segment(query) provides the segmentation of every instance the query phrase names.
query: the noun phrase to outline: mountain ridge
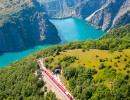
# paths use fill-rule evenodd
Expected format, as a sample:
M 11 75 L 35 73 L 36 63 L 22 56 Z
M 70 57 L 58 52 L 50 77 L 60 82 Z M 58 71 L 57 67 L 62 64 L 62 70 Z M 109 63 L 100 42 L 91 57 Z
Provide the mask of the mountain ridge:
M 72 5 L 71 3 L 70 5 L 70 1 L 66 0 L 50 0 L 48 1 L 44 0 L 40 0 L 38 1 L 44 5 L 49 17 L 52 18 L 57 18 L 61 19 L 63 18 L 74 17 L 82 19 L 87 19 L 85 18 L 90 17 L 89 21 L 88 19 L 87 25 L 93 26 L 97 29 L 100 29 L 104 31 L 107 31 L 112 28 L 113 25 L 115 24 L 116 20 L 130 9 L 130 1 L 128 0 L 96 0 L 71 0 Z M 91 13 L 92 15 L 96 10 L 97 12 L 92 16 L 90 18 Z M 128 22 L 123 25 L 130 23 Z M 130 16 L 129 13 L 128 16 Z M 121 25 L 122 24 L 118 25 L 121 26 Z
M 46 13 L 43 7 L 35 0 L 28 0 L 25 2 L 19 1 L 19 3 L 15 5 L 12 5 L 11 1 L 8 1 L 8 4 L 6 4 L 5 0 L 3 1 L 1 1 L 6 7 L 1 10 L 0 17 L 1 24 L 0 29 L 0 35 L 1 39 L 0 40 L 0 52 L 12 51 L 23 50 L 35 46 L 33 45 L 50 44 L 57 43 L 61 41 L 60 37 L 58 36 L 58 32 L 55 26 L 50 22 Z

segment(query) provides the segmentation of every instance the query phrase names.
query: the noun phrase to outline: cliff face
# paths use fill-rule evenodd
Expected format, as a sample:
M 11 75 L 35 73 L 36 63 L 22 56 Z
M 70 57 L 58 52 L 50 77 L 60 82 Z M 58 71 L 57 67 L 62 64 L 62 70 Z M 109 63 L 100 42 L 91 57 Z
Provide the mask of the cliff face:
M 100 4 L 101 0 L 95 0 L 97 1 L 93 0 L 52 0 L 48 1 L 44 0 L 40 0 L 38 1 L 44 5 L 49 17 L 52 18 L 61 18 L 70 17 L 74 17 L 82 19 L 85 19 L 87 17 L 96 10 L 100 8 L 102 4 L 101 2 Z
M 45 5 L 45 8 L 50 18 L 61 18 L 70 17 L 74 17 L 82 19 L 84 19 L 89 16 L 94 12 L 99 9 L 103 6 L 111 2 L 113 0 L 70 0 L 72 1 L 68 0 L 47 0 L 49 1 L 45 0 L 37 0 L 44 5 Z
M 112 26 L 111 29 L 116 28 L 120 28 L 118 27 L 124 26 L 129 23 L 130 23 L 130 10 L 128 10 L 128 11 L 119 17 Z
M 102 29 L 104 31 L 108 31 L 112 26 L 113 25 L 114 25 L 116 21 L 119 17 L 123 16 L 123 14 L 127 12 L 130 8 L 130 1 L 128 0 L 114 0 L 114 1 L 109 3 L 107 6 L 100 10 L 95 13 L 88 22 L 87 24 L 93 26 L 97 29 Z M 129 22 L 130 21 L 126 21 L 124 24 L 120 23 L 118 23 L 119 25 L 118 27 L 114 27 L 116 28 L 120 27 L 119 26 L 128 24 Z M 129 17 L 129 14 L 126 14 L 128 15 L 124 17 L 128 17 L 126 19 L 130 18 Z M 124 23 L 125 19 L 119 19 L 123 21 Z
M 89 20 L 87 24 L 93 26 L 97 29 L 102 29 L 104 31 L 108 31 L 116 21 L 119 17 L 120 17 L 130 9 L 130 1 L 128 0 L 70 0 L 50 0 L 48 1 L 44 0 L 38 0 L 45 5 L 45 8 L 50 18 L 59 18 L 74 17 L 82 19 L 89 19 Z M 127 24 L 129 23 L 126 23 L 123 25 Z M 122 24 L 118 25 L 121 26 L 121 25 Z M 88 17 L 90 18 L 87 18 Z
M 2 24 L 0 26 L 0 52 L 11 51 L 26 49 L 35 45 L 42 44 L 57 43 L 61 41 L 58 35 L 57 29 L 55 27 L 48 19 L 47 15 L 44 10 L 39 4 L 39 3 L 34 0 L 28 1 L 32 3 L 31 7 L 30 5 L 29 7 L 28 5 L 23 8 L 17 9 L 19 11 L 16 11 L 10 14 L 4 15 L 2 14 L 4 13 L 0 13 L 0 20 Z

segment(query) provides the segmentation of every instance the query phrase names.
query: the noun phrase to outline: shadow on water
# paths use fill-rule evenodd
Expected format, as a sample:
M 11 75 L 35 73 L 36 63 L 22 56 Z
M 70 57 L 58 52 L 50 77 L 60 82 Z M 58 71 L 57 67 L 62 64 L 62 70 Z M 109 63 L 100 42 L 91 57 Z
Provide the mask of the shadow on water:
M 58 31 L 58 33 L 62 41 L 60 43 L 54 44 L 49 44 L 37 45 L 30 47 L 26 49 L 21 50 L 17 50 L 9 52 L 4 52 L 4 53 L 0 51 L 0 67 L 3 67 L 14 61 L 19 60 L 30 54 L 36 52 L 34 51 L 39 50 L 47 47 L 56 45 L 61 44 L 68 42 L 77 40 L 80 41 L 91 39 L 95 40 L 96 39 L 100 37 L 104 34 L 106 33 L 101 30 L 97 30 L 93 27 L 89 26 L 86 25 L 86 20 L 84 20 L 73 18 L 67 18 L 69 19 L 57 20 L 50 20 L 56 27 Z
M 57 45 L 60 43 L 56 44 L 51 44 L 37 45 L 36 47 L 36 45 L 26 49 L 21 50 L 17 50 L 8 52 L 3 52 L 5 53 L 1 52 L 0 55 L 1 53 L 0 58 L 0 67 L 3 67 L 9 64 L 10 63 L 14 62 L 21 59 L 30 54 L 33 53 L 38 50 L 51 46 Z
M 3 54 L 2 50 L 1 52 L 0 50 L 0 56 L 4 55 Z
M 60 44 L 67 43 L 67 39 L 66 41 L 64 37 L 60 32 L 60 30 L 59 30 L 58 34 L 60 37 L 62 41 L 58 44 Z
M 21 50 L 17 49 L 10 51 L 3 51 L 5 52 L 1 51 L 0 52 L 0 56 L 1 56 L 5 53 L 19 53 L 23 52 L 27 50 L 35 49 L 36 46 L 51 45 L 52 45 L 52 46 L 56 44 L 43 44 L 41 45 L 37 45 L 30 46 L 26 48 L 22 49 Z M 57 43 L 58 44 L 61 42 Z

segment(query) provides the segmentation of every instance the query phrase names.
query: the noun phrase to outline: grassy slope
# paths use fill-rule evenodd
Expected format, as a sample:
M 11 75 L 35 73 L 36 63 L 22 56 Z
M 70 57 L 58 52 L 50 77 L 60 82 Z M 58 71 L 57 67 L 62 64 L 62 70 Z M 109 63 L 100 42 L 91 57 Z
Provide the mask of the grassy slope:
M 80 66 L 84 66 L 86 69 L 86 70 L 90 69 L 94 69 L 98 72 L 96 74 L 92 75 L 93 79 L 95 82 L 95 83 L 91 83 L 90 88 L 92 84 L 95 86 L 98 86 L 95 88 L 100 88 L 99 82 L 100 84 L 104 84 L 107 87 L 111 94 L 108 95 L 115 95 L 115 96 L 116 97 L 109 96 L 109 100 L 110 98 L 121 99 L 122 97 L 125 98 L 130 97 L 126 96 L 121 96 L 120 94 L 124 95 L 128 93 L 126 91 L 129 91 L 129 89 L 127 90 L 125 91 L 119 89 L 122 89 L 122 87 L 128 86 L 127 89 L 129 86 L 129 82 L 130 80 L 124 79 L 127 83 L 127 85 L 123 84 L 121 84 L 119 80 L 125 76 L 130 75 L 130 50 L 128 49 L 123 49 L 125 50 L 121 51 L 110 52 L 111 48 L 108 49 L 110 50 L 103 50 L 91 49 L 88 51 L 83 52 L 83 50 L 87 49 L 88 48 L 83 49 L 87 44 L 88 43 L 82 44 L 84 42 L 81 42 L 82 46 L 82 49 L 66 50 L 62 51 L 59 55 L 43 58 L 45 59 L 44 62 L 46 66 L 47 64 L 48 66 L 48 68 L 53 71 L 55 68 L 61 66 L 64 74 L 64 71 L 69 69 L 76 68 L 80 68 Z M 130 36 L 130 25 L 127 25 L 120 28 L 116 29 L 115 29 L 107 33 L 98 40 L 94 40 L 97 41 L 97 46 L 98 41 L 102 41 L 102 43 L 108 43 L 109 39 L 114 39 L 111 41 L 119 43 L 118 44 L 118 46 L 122 45 L 118 42 L 121 40 L 113 41 L 114 40 L 119 39 L 126 40 L 124 41 L 129 40 Z M 84 88 L 81 87 L 84 85 L 84 84 L 80 86 L 79 85 L 75 87 L 73 87 L 77 89 L 72 89 L 72 84 L 70 85 L 72 79 L 75 79 L 76 76 L 74 76 L 69 80 L 64 77 L 64 75 L 61 75 L 62 82 L 64 83 L 69 90 L 70 91 L 71 91 L 76 98 L 81 98 L 83 99 L 81 95 L 85 92 Z M 74 62 L 69 65 L 66 66 L 67 68 L 64 67 L 66 63 L 67 62 L 68 64 L 69 60 L 66 61 L 66 62 L 62 61 L 66 55 L 67 56 L 71 57 L 74 56 L 80 59 L 74 61 Z M 104 99 L 108 97 L 105 95 L 103 96 L 104 93 L 103 92 L 108 93 L 104 91 L 106 90 L 101 90 L 102 92 L 101 97 L 97 95 L 100 91 L 98 90 L 94 90 L 99 92 L 96 92 L 93 94 L 91 99 L 94 100 L 100 98 L 100 99 L 104 97 Z M 119 79 L 117 82 L 123 86 L 115 88 L 113 88 L 113 85 L 111 84 L 116 84 L 115 81 L 115 80 Z M 50 63 L 45 63 L 46 61 L 45 60 L 51 58 L 52 58 L 55 60 Z M 79 87 L 80 89 L 82 88 L 83 89 L 82 93 L 81 91 L 79 93 L 75 94 L 78 88 Z M 102 63 L 103 64 L 105 65 L 105 68 L 101 69 L 99 69 Z M 117 90 L 120 90 L 119 94 L 114 94 L 115 90 L 116 92 Z M 100 62 L 100 59 L 105 60 L 104 62 Z M 76 45 L 74 44 L 68 46 L 72 47 L 70 46 Z M 89 96 L 92 94 L 87 94 L 87 96 Z M 87 40 L 91 42 L 93 41 L 91 40 Z M 129 41 L 128 43 L 128 48 L 129 48 Z M 127 61 L 123 60 L 126 59 L 127 59 Z M 125 46 L 127 43 L 125 42 L 126 44 L 124 44 Z M 112 44 L 108 44 L 109 46 Z M 119 57 L 118 59 L 115 57 Z M 78 82 L 78 80 L 74 82 Z M 98 55 L 98 57 L 95 56 Z M 128 67 L 125 66 L 128 65 Z M 111 66 L 111 68 L 108 67 Z M 69 72 L 68 72 L 69 74 L 71 73 Z M 85 83 L 87 81 L 86 79 Z M 86 94 L 82 95 L 85 96 L 85 95 Z M 96 82 L 98 81 L 99 83 Z M 72 83 L 75 84 L 77 83 Z M 123 91 L 124 91 L 124 94 L 123 93 Z M 93 45 L 92 43 L 91 45 Z M 71 49 L 70 47 L 69 49 Z M 78 96 L 76 95 L 78 94 Z M 87 97 L 89 98 L 91 97 Z
M 109 44 L 106 45 L 110 45 L 107 40 L 107 39 L 102 40 L 90 40 L 78 42 L 78 41 L 73 42 L 69 42 L 69 43 L 57 46 L 48 47 L 41 50 L 36 51 L 35 53 L 31 54 L 24 58 L 20 60 L 13 63 L 10 63 L 10 65 L 2 68 L 0 68 L 0 99 L 17 99 L 32 100 L 37 100 L 38 97 L 39 99 L 40 100 L 42 97 L 43 93 L 40 89 L 42 85 L 42 82 L 38 82 L 38 78 L 33 76 L 34 71 L 37 70 L 38 70 L 38 65 L 36 61 L 37 58 L 53 56 L 58 52 L 66 50 L 70 50 L 69 51 L 64 53 L 67 53 L 72 52 L 71 49 L 76 49 L 75 52 L 71 53 L 69 54 L 79 53 L 81 57 L 78 57 L 82 59 L 82 57 L 83 56 L 86 58 L 86 57 L 87 56 L 91 58 L 92 59 L 91 63 L 86 61 L 81 60 L 80 62 L 82 65 L 82 63 L 86 63 L 85 67 L 86 65 L 86 68 L 88 63 L 89 67 L 93 65 L 94 64 L 91 64 L 93 60 L 92 58 L 98 59 L 100 59 L 95 57 L 96 54 L 95 53 L 93 56 L 92 52 L 93 51 L 95 50 L 90 50 L 90 52 L 91 56 L 86 53 L 88 53 L 89 51 L 83 52 L 81 52 L 81 49 L 102 49 L 102 45 L 103 45 L 103 47 L 105 42 Z M 117 48 L 113 50 L 118 50 L 119 46 L 122 45 L 126 45 L 127 48 L 129 48 L 129 40 L 126 39 L 121 41 L 123 41 L 123 44 L 119 42 L 113 38 L 113 41 L 117 42 L 116 45 L 115 45 L 110 48 L 107 48 L 110 50 L 116 47 Z M 106 54 L 102 54 L 104 55 L 103 57 L 104 59 L 107 53 L 109 56 L 110 55 L 112 55 L 106 52 L 108 51 L 99 51 L 105 53 L 106 53 Z M 127 53 L 129 53 L 129 50 L 124 50 L 123 53 L 124 52 L 128 55 Z M 125 58 L 125 54 L 121 54 L 124 55 L 119 59 L 123 59 L 124 56 Z M 117 53 L 118 57 L 122 52 L 118 52 Z M 100 58 L 101 57 L 101 53 L 99 54 L 96 55 L 99 55 Z M 96 68 L 99 67 L 98 65 L 94 67 Z M 76 67 L 76 63 L 74 63 L 75 68 Z M 85 55 L 82 53 L 84 53 L 87 55 L 85 57 Z M 121 72 L 127 72 L 122 70 Z M 96 61 L 99 63 L 98 61 L 100 60 Z M 128 33 L 129 35 L 129 30 Z M 105 49 L 104 47 L 103 50 Z M 77 50 L 78 49 L 80 50 Z M 128 58 L 127 59 L 128 61 Z M 123 67 L 124 69 L 124 66 Z
M 130 60 L 130 51 L 129 49 L 125 50 L 122 51 L 124 52 L 120 52 L 116 51 L 112 53 L 110 53 L 106 50 L 102 50 L 92 49 L 88 51 L 82 52 L 82 50 L 80 49 L 76 49 L 74 50 L 68 50 L 65 52 L 61 52 L 59 56 L 54 57 L 54 61 L 50 64 L 48 65 L 51 66 L 56 67 L 55 64 L 56 63 L 58 62 L 58 59 L 62 59 L 65 55 L 68 56 L 74 56 L 78 58 L 79 56 L 79 60 L 76 60 L 74 63 L 70 64 L 70 66 L 77 67 L 80 65 L 84 65 L 86 69 L 90 68 L 95 69 L 99 72 L 93 76 L 95 78 L 93 79 L 100 78 L 104 78 L 105 76 L 105 80 L 104 82 L 109 88 L 110 86 L 111 77 L 107 77 L 104 75 L 103 74 L 104 69 L 105 71 L 105 67 L 103 70 L 99 70 L 100 64 L 103 63 L 104 63 L 105 66 L 111 65 L 112 67 L 113 68 L 117 70 L 116 73 L 128 74 L 127 73 L 128 69 L 130 72 L 130 68 L 128 68 L 124 70 L 125 66 Z M 99 61 L 99 59 L 106 59 L 107 57 L 108 61 L 102 62 Z M 123 56 L 119 59 L 115 59 L 115 57 L 119 56 L 121 55 Z M 114 62 L 116 62 L 118 66 L 119 67 L 114 66 Z M 127 59 L 127 61 L 124 61 L 124 58 L 128 58 Z M 97 54 L 100 57 L 96 57 Z M 112 59 L 112 62 L 109 60 Z M 52 70 L 54 69 L 53 67 Z M 51 56 L 50 58 L 52 58 Z M 127 57 L 126 56 L 127 54 Z M 119 61 L 121 62 L 118 62 Z

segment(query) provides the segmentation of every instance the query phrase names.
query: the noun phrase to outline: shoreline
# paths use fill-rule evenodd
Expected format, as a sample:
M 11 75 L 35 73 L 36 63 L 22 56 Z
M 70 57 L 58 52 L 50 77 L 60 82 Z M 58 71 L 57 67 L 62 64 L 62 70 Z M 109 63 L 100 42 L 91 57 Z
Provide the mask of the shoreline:
M 61 20 L 70 18 L 74 18 L 76 17 L 68 16 L 70 17 L 66 17 L 60 18 L 59 17 L 53 18 L 49 18 L 49 20 L 57 20 L 55 19 Z

